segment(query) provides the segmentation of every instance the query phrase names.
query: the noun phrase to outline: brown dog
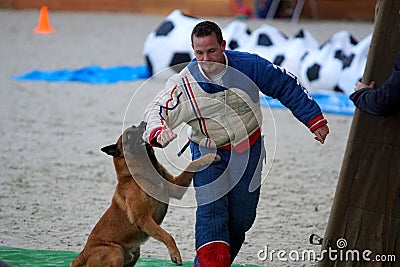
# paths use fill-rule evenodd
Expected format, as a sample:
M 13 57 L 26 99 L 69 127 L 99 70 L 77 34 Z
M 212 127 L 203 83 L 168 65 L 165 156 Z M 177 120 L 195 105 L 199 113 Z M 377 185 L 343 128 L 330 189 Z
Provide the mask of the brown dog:
M 143 121 L 138 127 L 133 126 L 124 131 L 115 144 L 102 148 L 103 152 L 112 155 L 117 175 L 118 181 L 111 205 L 97 223 L 91 233 L 83 250 L 71 264 L 70 267 L 86 266 L 90 267 L 125 266 L 134 266 L 140 255 L 140 245 L 150 236 L 164 243 L 167 247 L 172 261 L 179 265 L 183 264 L 180 253 L 172 236 L 159 226 L 167 211 L 169 197 L 181 199 L 194 176 L 194 172 L 218 160 L 218 155 L 209 154 L 191 162 L 183 172 L 174 178 L 156 159 L 153 148 L 141 140 L 146 125 Z

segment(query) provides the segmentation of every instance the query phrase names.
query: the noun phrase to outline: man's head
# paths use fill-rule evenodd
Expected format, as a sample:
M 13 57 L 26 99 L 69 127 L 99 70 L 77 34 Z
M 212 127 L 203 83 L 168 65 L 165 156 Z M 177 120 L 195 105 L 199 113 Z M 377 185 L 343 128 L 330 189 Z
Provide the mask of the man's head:
M 200 64 L 203 70 L 208 74 L 214 74 L 220 72 L 224 67 L 225 59 L 223 52 L 225 51 L 226 43 L 222 36 L 222 32 L 220 28 L 216 23 L 209 21 L 202 21 L 195 26 L 193 30 L 191 35 L 192 47 L 194 51 L 195 56 L 197 60 Z M 214 64 L 219 63 L 221 64 Z

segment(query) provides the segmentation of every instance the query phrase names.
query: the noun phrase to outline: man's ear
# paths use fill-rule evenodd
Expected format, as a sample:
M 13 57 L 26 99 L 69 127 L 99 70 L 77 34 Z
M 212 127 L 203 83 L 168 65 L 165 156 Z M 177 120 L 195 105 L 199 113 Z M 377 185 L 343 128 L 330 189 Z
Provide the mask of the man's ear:
M 111 144 L 113 145 L 109 145 L 105 147 L 101 148 L 101 152 L 102 151 L 105 153 L 114 157 L 118 157 L 122 154 L 121 153 L 118 149 L 118 148 L 117 144 Z
M 226 40 L 223 40 L 221 43 L 221 48 L 223 52 L 226 50 Z

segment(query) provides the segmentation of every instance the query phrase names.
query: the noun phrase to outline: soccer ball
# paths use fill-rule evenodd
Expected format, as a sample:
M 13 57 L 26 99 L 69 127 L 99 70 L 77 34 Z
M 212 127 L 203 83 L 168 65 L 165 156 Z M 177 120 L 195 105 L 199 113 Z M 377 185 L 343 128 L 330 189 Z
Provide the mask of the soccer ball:
M 353 56 L 351 53 L 351 49 L 355 46 L 356 42 L 354 38 L 346 31 L 341 31 L 336 33 L 323 45 L 318 50 L 314 50 L 307 53 L 302 62 L 300 70 L 300 79 L 305 87 L 311 92 L 323 90 L 330 91 L 335 91 L 339 80 L 339 76 L 343 68 L 350 63 Z
M 247 24 L 241 21 L 235 20 L 229 24 L 224 28 L 222 30 L 224 38 L 226 41 L 227 45 L 226 49 L 234 50 L 239 48 L 245 44 L 249 39 L 251 34 L 251 32 Z
M 345 94 L 349 95 L 353 92 L 355 83 L 358 81 L 361 81 L 366 64 L 369 49 L 372 37 L 372 34 L 370 34 L 357 44 L 352 50 L 351 54 L 353 55 L 351 62 L 347 59 L 347 65 L 342 71 L 339 77 L 338 87 L 340 91 L 344 92 Z
M 157 78 L 166 79 L 180 71 L 189 63 L 194 56 L 191 46 L 191 40 L 190 38 L 192 30 L 196 24 L 200 22 L 200 20 L 196 18 L 184 15 L 180 10 L 175 10 L 167 16 L 158 28 L 151 32 L 147 37 L 144 44 L 143 54 L 150 74 L 157 77 Z
M 281 51 L 277 53 L 273 63 L 282 67 L 289 71 L 298 77 L 300 76 L 301 63 L 302 59 L 305 55 L 311 51 L 318 50 L 319 44 L 317 40 L 313 37 L 311 33 L 306 30 L 302 29 L 296 34 L 288 39 L 286 43 L 278 48 Z
M 252 33 L 248 41 L 242 46 L 237 50 L 251 53 L 255 53 L 264 58 L 272 62 L 274 61 L 275 57 L 279 52 L 279 47 L 284 45 L 287 40 L 287 36 L 277 29 L 269 25 L 263 25 L 252 32 Z

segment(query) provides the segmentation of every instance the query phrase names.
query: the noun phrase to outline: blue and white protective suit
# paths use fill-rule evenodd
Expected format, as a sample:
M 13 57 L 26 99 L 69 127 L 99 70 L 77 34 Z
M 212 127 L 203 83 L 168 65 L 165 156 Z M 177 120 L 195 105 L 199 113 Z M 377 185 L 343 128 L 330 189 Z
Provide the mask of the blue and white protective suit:
M 164 90 L 159 95 L 148 107 L 145 116 L 147 127 L 143 137 L 149 143 L 155 146 L 159 146 L 156 140 L 163 127 L 175 128 L 182 123 L 188 124 L 192 129 L 190 146 L 193 160 L 205 153 L 216 152 L 222 157 L 220 161 L 195 174 L 193 181 L 195 187 L 197 204 L 195 233 L 197 256 L 202 266 L 215 266 L 207 263 L 209 259 L 218 257 L 226 261 L 226 267 L 235 258 L 245 238 L 245 232 L 249 230 L 255 219 L 260 190 L 262 162 L 264 151 L 261 134 L 262 118 L 260 103 L 260 92 L 266 95 L 277 99 L 292 112 L 295 117 L 313 132 L 327 123 L 318 105 L 294 75 L 255 54 L 225 50 L 226 69 L 219 84 L 215 84 L 208 79 L 194 58 L 182 71 L 169 79 Z

